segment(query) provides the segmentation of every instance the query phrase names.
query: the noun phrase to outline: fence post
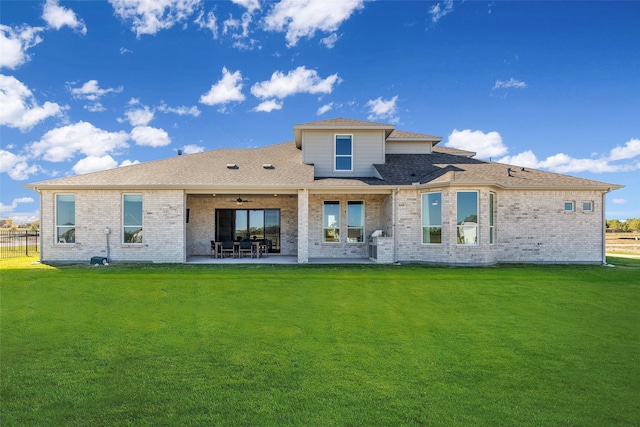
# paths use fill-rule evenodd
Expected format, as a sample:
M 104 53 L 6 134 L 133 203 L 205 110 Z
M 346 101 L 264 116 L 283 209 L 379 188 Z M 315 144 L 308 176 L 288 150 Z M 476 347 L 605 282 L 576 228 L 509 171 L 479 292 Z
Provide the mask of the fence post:
M 28 256 L 29 255 L 28 250 L 29 235 L 28 230 L 25 230 L 25 240 L 26 256 Z

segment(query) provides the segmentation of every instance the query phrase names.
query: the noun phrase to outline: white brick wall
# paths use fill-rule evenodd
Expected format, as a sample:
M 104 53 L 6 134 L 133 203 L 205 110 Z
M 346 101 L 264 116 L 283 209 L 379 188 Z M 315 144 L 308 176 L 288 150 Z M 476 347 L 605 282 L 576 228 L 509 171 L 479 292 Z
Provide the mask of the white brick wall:
M 497 208 L 496 223 L 496 241 L 494 245 L 489 244 L 489 188 L 443 188 L 430 191 L 442 191 L 442 245 L 422 245 L 421 240 L 421 191 L 411 190 L 400 191 L 398 195 L 397 246 L 397 259 L 402 262 L 427 262 L 453 264 L 489 264 L 501 262 L 578 263 L 602 263 L 602 207 L 602 194 L 594 191 L 495 191 Z M 478 245 L 460 245 L 456 243 L 457 229 L 456 220 L 457 204 L 456 191 L 479 191 L 479 226 Z M 576 211 L 572 213 L 563 213 L 564 201 L 575 201 Z M 593 201 L 593 212 L 587 213 L 582 212 L 582 201 Z
M 368 237 L 375 231 L 379 229 L 387 231 L 390 223 L 388 222 L 389 208 L 387 199 L 391 199 L 391 195 L 367 195 L 357 194 L 320 195 L 314 194 L 309 196 L 309 258 L 368 258 Z M 347 201 L 364 201 L 365 209 L 365 241 L 361 243 L 348 243 L 346 238 L 347 234 Z M 340 231 L 341 241 L 337 243 L 323 243 L 323 206 L 325 201 L 340 201 Z
M 421 237 L 421 190 L 400 190 L 396 195 L 397 205 L 394 210 L 392 195 L 341 194 L 335 195 L 308 194 L 308 222 L 298 218 L 298 195 L 256 195 L 248 209 L 278 208 L 281 212 L 281 254 L 298 255 L 301 246 L 308 251 L 301 258 L 368 258 L 368 242 L 347 244 L 347 200 L 362 200 L 365 204 L 365 239 L 379 228 L 396 243 L 395 253 L 385 252 L 385 257 L 403 262 L 428 262 L 450 264 L 491 264 L 499 262 L 583 263 L 600 263 L 603 259 L 603 217 L 602 194 L 596 191 L 534 191 L 496 190 L 496 244 L 489 245 L 489 188 L 444 188 L 428 190 L 442 192 L 443 242 L 439 245 L 422 245 Z M 42 212 L 41 256 L 43 261 L 65 261 L 88 262 L 92 256 L 107 256 L 105 226 L 110 228 L 110 260 L 115 261 L 185 262 L 187 255 L 210 254 L 209 247 L 215 231 L 215 208 L 236 208 L 227 196 L 185 196 L 183 191 L 130 191 L 102 190 L 62 192 L 43 190 L 41 194 Z M 479 192 L 479 233 L 477 245 L 468 246 L 456 244 L 456 194 L 458 190 Z M 143 245 L 122 245 L 122 193 L 143 193 Z M 72 245 L 55 244 L 55 194 L 76 194 L 76 243 Z M 322 214 L 324 200 L 338 200 L 341 208 L 340 243 L 324 243 L 322 237 Z M 564 201 L 574 201 L 576 212 L 564 212 Z M 583 201 L 592 201 L 593 211 L 586 213 L 581 210 Z M 190 208 L 190 223 L 186 224 L 185 209 Z M 298 242 L 298 230 L 309 240 Z M 393 227 L 394 214 L 397 222 Z
M 111 230 L 109 237 L 110 260 L 114 261 L 137 262 L 170 262 L 181 263 L 185 261 L 184 246 L 184 196 L 182 191 L 147 191 L 85 190 L 62 192 L 43 190 L 41 194 L 42 202 L 42 219 L 41 257 L 43 261 L 73 262 L 89 262 L 92 256 L 107 256 L 107 238 L 103 231 L 108 226 Z M 126 193 L 143 194 L 143 245 L 122 245 L 122 195 Z M 55 243 L 55 194 L 75 194 L 76 243 L 72 245 L 60 245 Z

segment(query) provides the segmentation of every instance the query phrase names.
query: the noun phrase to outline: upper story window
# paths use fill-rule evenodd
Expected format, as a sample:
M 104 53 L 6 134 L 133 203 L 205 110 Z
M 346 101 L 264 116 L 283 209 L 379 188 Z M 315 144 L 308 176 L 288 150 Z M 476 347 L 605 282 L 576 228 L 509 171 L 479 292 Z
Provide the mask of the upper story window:
M 438 192 L 422 194 L 422 244 L 442 244 L 442 194 Z
M 470 192 L 457 192 L 457 220 L 458 234 L 457 243 L 464 245 L 474 245 L 478 244 L 478 193 L 474 191 Z
M 58 194 L 56 197 L 56 243 L 63 244 L 73 244 L 76 242 L 75 237 L 75 195 L 71 194 Z
M 123 194 L 123 244 L 142 244 L 143 232 L 143 219 L 142 194 Z
M 582 208 L 583 212 L 593 212 L 593 202 L 589 201 L 583 201 L 582 204 Z
M 334 166 L 336 171 L 353 171 L 353 139 L 352 135 L 335 135 L 335 161 Z
M 325 201 L 323 209 L 323 242 L 340 242 L 340 201 Z
M 364 242 L 364 230 L 365 220 L 364 201 L 348 201 L 347 210 L 347 241 L 353 243 Z

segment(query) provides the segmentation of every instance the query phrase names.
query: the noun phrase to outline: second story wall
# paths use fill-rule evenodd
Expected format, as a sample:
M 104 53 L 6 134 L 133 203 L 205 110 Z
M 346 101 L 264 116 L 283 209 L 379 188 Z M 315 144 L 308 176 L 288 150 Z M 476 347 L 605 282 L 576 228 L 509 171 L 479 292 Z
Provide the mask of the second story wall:
M 315 164 L 315 177 L 366 177 L 375 176 L 373 165 L 385 163 L 384 154 L 385 134 L 383 130 L 342 130 L 338 131 L 312 130 L 304 130 L 302 136 L 303 164 Z M 336 170 L 335 166 L 336 150 L 336 135 L 352 135 L 352 171 Z

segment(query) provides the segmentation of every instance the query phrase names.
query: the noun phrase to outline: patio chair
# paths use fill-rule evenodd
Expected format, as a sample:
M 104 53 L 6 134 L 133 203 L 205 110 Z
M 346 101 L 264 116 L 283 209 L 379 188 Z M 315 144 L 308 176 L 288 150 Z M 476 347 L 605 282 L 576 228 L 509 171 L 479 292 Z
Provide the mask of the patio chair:
M 210 247 L 211 253 L 211 257 L 213 258 L 217 258 L 216 248 L 215 241 L 216 240 L 212 240 L 210 241 L 211 245 Z
M 249 253 L 252 258 L 253 256 L 253 245 L 251 241 L 244 240 L 240 242 L 239 243 L 239 256 L 244 256 L 244 254 Z
M 229 256 L 235 257 L 235 255 L 234 242 L 230 241 L 223 241 L 221 244 L 221 257 Z

